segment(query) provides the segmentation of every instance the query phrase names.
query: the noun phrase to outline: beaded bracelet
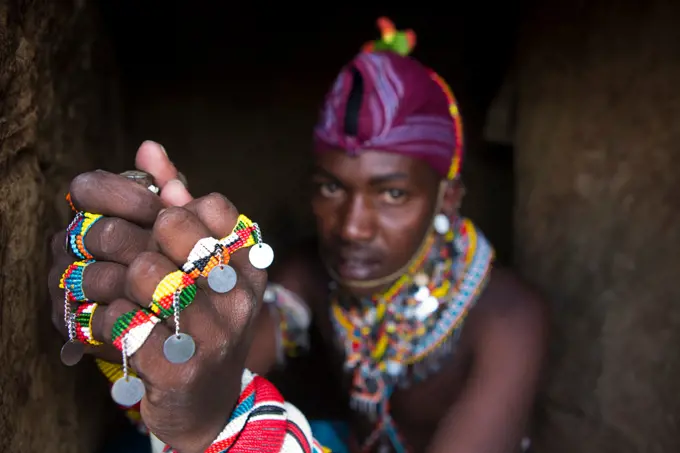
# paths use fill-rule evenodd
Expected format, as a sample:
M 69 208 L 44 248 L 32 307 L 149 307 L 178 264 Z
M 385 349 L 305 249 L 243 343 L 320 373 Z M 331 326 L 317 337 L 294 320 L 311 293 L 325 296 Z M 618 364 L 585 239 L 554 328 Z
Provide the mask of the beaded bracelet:
M 86 248 L 84 242 L 86 234 L 93 225 L 102 218 L 102 215 L 79 211 L 67 228 L 66 243 L 66 248 L 79 258 L 83 260 L 91 260 L 93 257 Z
M 264 294 L 263 301 L 270 309 L 272 314 L 278 322 L 277 341 L 277 362 L 282 365 L 287 357 L 296 357 L 309 349 L 309 334 L 308 330 L 311 323 L 311 312 L 306 303 L 296 294 L 279 284 L 269 283 Z
M 95 260 L 87 260 L 77 261 L 69 265 L 64 272 L 60 280 L 59 287 L 61 289 L 68 289 L 69 300 L 73 302 L 91 302 L 85 295 L 83 289 L 83 278 L 84 272 L 87 266 L 95 262 Z
M 266 453 L 330 453 L 330 450 L 323 447 L 314 439 L 308 421 L 293 405 L 286 403 L 276 387 L 264 378 L 253 373 L 248 370 L 244 370 L 241 383 L 241 393 L 227 425 L 204 453 L 234 453 L 256 451 Z M 162 452 L 177 453 L 169 446 L 165 446 Z
M 98 303 L 84 303 L 79 305 L 75 311 L 75 326 L 76 338 L 83 343 L 93 346 L 99 346 L 104 343 L 95 340 L 92 334 L 92 319 L 95 311 L 98 307 Z

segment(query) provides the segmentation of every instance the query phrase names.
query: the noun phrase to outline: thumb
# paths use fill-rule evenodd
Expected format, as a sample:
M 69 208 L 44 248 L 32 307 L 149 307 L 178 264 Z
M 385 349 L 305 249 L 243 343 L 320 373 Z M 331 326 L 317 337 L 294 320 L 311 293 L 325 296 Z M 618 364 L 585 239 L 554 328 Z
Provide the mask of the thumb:
M 140 145 L 137 152 L 135 160 L 135 165 L 138 170 L 144 171 L 152 175 L 157 185 L 162 189 L 170 180 L 177 179 L 178 172 L 176 168 L 170 160 L 163 146 L 155 142 L 147 140 Z
M 179 179 L 169 180 L 161 190 L 160 195 L 162 202 L 167 206 L 183 206 L 193 200 L 193 198 L 184 185 Z

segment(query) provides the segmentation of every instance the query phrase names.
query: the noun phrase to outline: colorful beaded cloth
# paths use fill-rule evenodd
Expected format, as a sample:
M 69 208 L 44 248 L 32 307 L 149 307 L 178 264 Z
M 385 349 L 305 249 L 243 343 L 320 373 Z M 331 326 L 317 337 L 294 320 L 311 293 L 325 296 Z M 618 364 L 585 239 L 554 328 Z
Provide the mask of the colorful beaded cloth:
M 286 402 L 273 384 L 248 370 L 244 370 L 240 397 L 227 425 L 205 453 L 247 453 L 251 452 L 274 453 L 330 453 L 330 450 L 324 448 L 314 440 L 309 424 L 304 416 L 293 406 Z M 176 453 L 171 447 L 167 446 L 162 451 L 168 453 Z
M 422 251 L 409 270 L 386 293 L 361 301 L 352 301 L 336 291 L 331 297 L 331 315 L 336 333 L 345 349 L 345 369 L 353 375 L 351 398 L 352 408 L 365 414 L 376 423 L 374 431 L 365 442 L 363 451 L 369 451 L 379 442 L 389 441 L 397 452 L 407 451 L 389 415 L 389 397 L 396 386 L 404 386 L 423 380 L 438 370 L 444 360 L 453 353 L 465 318 L 486 285 L 494 254 L 492 247 L 467 218 L 454 223 L 453 231 L 442 237 L 434 233 L 428 238 Z

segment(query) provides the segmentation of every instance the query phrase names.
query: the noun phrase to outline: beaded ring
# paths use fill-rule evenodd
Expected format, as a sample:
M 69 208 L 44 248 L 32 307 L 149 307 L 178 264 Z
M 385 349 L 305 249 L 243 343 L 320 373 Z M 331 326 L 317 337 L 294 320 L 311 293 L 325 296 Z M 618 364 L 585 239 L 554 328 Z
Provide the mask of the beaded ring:
M 84 244 L 85 236 L 91 227 L 102 218 L 102 215 L 89 213 L 81 211 L 76 213 L 74 218 L 67 228 L 66 243 L 66 248 L 79 258 L 83 260 L 90 260 L 94 258 L 87 250 Z
M 70 301 L 75 302 L 87 302 L 91 301 L 85 296 L 83 289 L 83 276 L 87 266 L 95 262 L 95 260 L 83 260 L 81 261 L 77 261 L 69 265 L 64 272 L 60 280 L 59 287 L 61 289 L 68 289 L 67 293 Z
M 153 294 L 149 309 L 163 321 L 174 314 L 174 299 L 177 294 L 179 297 L 180 311 L 187 307 L 193 300 L 196 294 L 196 286 L 193 278 L 180 270 L 177 270 L 165 276 L 157 286 Z
M 130 358 L 144 343 L 157 323 L 161 320 L 148 310 L 143 308 L 140 308 L 135 310 L 125 313 L 116 320 L 112 329 L 113 346 L 123 353 L 124 345 L 126 349 L 126 356 Z
M 195 244 L 188 256 L 186 262 L 182 267 L 183 271 L 193 278 L 204 277 L 208 279 L 208 284 L 213 291 L 220 293 L 225 293 L 231 290 L 236 285 L 237 274 L 228 264 L 232 254 L 241 249 L 250 247 L 249 259 L 252 265 L 259 269 L 264 269 L 270 265 L 273 260 L 273 252 L 270 246 L 263 242 L 258 224 L 252 222 L 247 216 L 240 214 L 234 227 L 229 235 L 219 240 L 211 237 L 202 238 Z
M 83 343 L 93 346 L 99 346 L 104 344 L 94 339 L 92 332 L 92 319 L 95 311 L 98 307 L 98 303 L 84 303 L 79 305 L 75 312 L 75 326 L 76 338 Z

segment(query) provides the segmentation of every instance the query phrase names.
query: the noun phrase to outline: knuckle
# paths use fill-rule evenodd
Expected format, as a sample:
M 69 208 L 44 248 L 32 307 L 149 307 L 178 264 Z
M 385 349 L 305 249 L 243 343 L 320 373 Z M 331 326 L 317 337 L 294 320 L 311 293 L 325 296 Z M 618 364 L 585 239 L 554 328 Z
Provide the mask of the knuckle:
M 124 299 L 117 299 L 107 305 L 105 310 L 103 311 L 101 324 L 102 326 L 102 333 L 101 333 L 106 341 L 111 341 L 112 337 L 112 330 L 116 322 L 120 316 L 134 309 L 136 305 Z
M 52 236 L 50 244 L 53 257 L 66 254 L 65 243 L 65 231 L 61 231 L 56 233 Z
M 97 172 L 87 172 L 78 175 L 72 180 L 69 189 L 72 201 L 75 206 L 79 208 L 83 208 L 88 195 L 91 191 L 99 187 L 100 185 L 101 174 Z
M 154 252 L 146 251 L 141 253 L 133 260 L 128 268 L 127 279 L 144 278 L 149 275 L 154 275 L 159 268 L 164 270 L 164 265 L 166 262 L 166 258 L 158 253 Z
M 189 226 L 191 223 L 192 214 L 187 210 L 181 207 L 169 207 L 162 211 L 158 216 L 154 225 L 154 232 L 161 232 L 183 228 Z
M 116 293 L 121 291 L 124 286 L 126 274 L 123 266 L 112 264 L 114 263 L 101 263 L 95 262 L 88 266 L 83 278 L 83 284 L 84 290 L 87 294 L 96 287 L 99 291 L 97 292 Z
M 222 209 L 220 210 L 236 210 L 234 205 L 227 197 L 220 193 L 216 192 L 213 192 L 201 198 L 201 202 L 211 207 L 217 207 Z
M 61 331 L 63 328 L 63 311 L 58 305 L 53 303 L 51 313 L 51 319 L 52 323 L 57 330 Z
M 230 304 L 231 308 L 228 318 L 230 319 L 230 323 L 237 330 L 239 330 L 250 323 L 255 314 L 258 301 L 255 293 L 251 287 L 240 287 L 238 286 L 230 291 L 230 295 L 233 299 L 233 303 Z
M 123 219 L 117 218 L 105 218 L 100 220 L 100 224 L 98 230 L 98 240 L 101 252 L 107 255 L 114 255 L 122 251 L 126 244 L 128 235 L 125 228 L 126 223 Z M 92 230 L 89 234 L 95 233 Z

